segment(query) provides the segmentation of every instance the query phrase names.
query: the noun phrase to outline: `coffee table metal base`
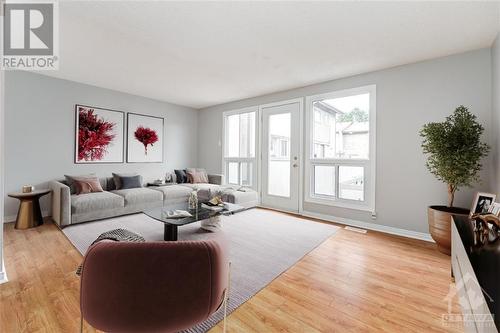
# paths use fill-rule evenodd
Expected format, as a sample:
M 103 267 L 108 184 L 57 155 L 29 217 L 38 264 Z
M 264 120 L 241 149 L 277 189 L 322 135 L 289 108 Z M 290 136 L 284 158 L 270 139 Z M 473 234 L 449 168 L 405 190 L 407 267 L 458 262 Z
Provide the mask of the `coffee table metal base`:
M 177 241 L 178 237 L 178 229 L 177 225 L 173 225 L 165 223 L 164 226 L 164 241 Z

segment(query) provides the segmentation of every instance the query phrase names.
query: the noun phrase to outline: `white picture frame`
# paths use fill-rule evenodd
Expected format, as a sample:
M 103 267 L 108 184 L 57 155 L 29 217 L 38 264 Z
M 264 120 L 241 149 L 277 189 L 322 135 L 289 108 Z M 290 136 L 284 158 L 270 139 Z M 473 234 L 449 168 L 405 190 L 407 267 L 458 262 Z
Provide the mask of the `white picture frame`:
M 495 202 L 491 205 L 490 209 L 490 213 L 498 217 L 500 214 L 500 203 L 496 202 Z
M 133 113 L 127 113 L 127 163 L 163 163 L 164 159 L 164 118 Z M 146 135 L 155 135 L 156 139 L 155 142 L 146 140 Z M 144 135 L 138 135 L 141 127 Z
M 485 192 L 477 192 L 474 198 L 473 202 L 469 216 L 471 216 L 475 214 L 481 214 L 490 212 L 491 207 L 494 203 L 496 198 L 496 194 L 489 193 Z
M 125 112 L 114 110 L 91 106 L 75 104 L 75 137 L 74 164 L 94 164 L 117 163 L 124 163 L 124 144 L 125 122 Z M 90 142 L 90 133 L 97 133 L 102 136 L 102 140 L 94 140 L 94 143 Z M 95 122 L 100 124 L 101 131 L 96 130 Z M 102 130 L 103 124 L 107 126 L 108 130 Z

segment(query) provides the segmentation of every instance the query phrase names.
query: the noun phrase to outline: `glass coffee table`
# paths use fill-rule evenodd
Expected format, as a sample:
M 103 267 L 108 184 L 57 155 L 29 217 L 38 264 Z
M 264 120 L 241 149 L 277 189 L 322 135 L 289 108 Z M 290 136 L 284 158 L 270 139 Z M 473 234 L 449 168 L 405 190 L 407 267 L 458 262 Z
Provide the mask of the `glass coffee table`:
M 163 223 L 164 223 L 164 241 L 176 241 L 178 237 L 178 227 L 196 222 L 205 220 L 222 215 L 231 215 L 246 209 L 242 206 L 225 202 L 224 209 L 217 211 L 202 207 L 201 202 L 196 209 L 188 209 L 188 203 L 187 203 L 172 204 L 146 210 L 142 212 L 150 217 Z M 167 212 L 173 210 L 183 210 L 188 212 L 192 215 L 188 217 L 172 218 L 167 216 Z

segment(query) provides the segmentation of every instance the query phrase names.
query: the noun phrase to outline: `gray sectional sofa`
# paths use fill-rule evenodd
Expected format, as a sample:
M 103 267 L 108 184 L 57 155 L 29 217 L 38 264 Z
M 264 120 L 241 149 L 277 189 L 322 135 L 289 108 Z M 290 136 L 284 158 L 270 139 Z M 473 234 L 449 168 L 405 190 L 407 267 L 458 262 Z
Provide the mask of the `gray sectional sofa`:
M 70 188 L 65 180 L 56 180 L 49 182 L 49 186 L 52 191 L 52 218 L 58 226 L 63 227 L 73 224 L 140 212 L 146 209 L 169 204 L 187 202 L 190 194 L 193 190 L 198 190 L 199 201 L 208 201 L 210 193 L 216 191 L 221 194 L 224 201 L 238 204 L 248 208 L 256 206 L 258 202 L 258 196 L 256 191 L 232 186 L 225 186 L 223 176 L 219 175 L 209 175 L 209 183 L 193 184 L 186 183 L 164 186 L 156 186 L 116 190 L 115 184 L 112 177 L 98 178 L 104 191 L 77 195 L 71 192 Z

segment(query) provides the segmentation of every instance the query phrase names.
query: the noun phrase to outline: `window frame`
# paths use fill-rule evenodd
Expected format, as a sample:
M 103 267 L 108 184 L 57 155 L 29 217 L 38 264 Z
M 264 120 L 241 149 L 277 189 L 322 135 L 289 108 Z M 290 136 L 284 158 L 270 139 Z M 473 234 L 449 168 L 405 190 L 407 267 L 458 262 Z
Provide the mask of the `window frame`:
M 376 85 L 368 85 L 349 89 L 345 89 L 314 95 L 306 96 L 305 129 L 305 161 L 304 165 L 305 169 L 304 185 L 305 191 L 304 201 L 319 204 L 351 209 L 375 212 L 376 167 Z M 314 158 L 312 154 L 314 151 L 313 126 L 315 121 L 314 116 L 313 103 L 320 100 L 339 98 L 368 93 L 370 94 L 369 127 L 369 155 L 368 159 L 355 158 L 356 159 L 336 158 Z M 364 171 L 364 180 L 363 184 L 364 192 L 364 201 L 345 199 L 339 197 L 340 192 L 339 185 L 339 166 L 362 166 Z M 314 194 L 314 165 L 326 165 L 335 167 L 335 197 Z
M 259 131 L 259 110 L 258 105 L 254 107 L 250 107 L 223 112 L 222 117 L 222 138 L 221 142 L 222 148 L 222 173 L 225 178 L 226 184 L 251 188 L 257 190 L 259 186 L 258 181 L 258 164 L 258 157 L 260 156 Z M 227 119 L 229 116 L 248 113 L 252 112 L 255 113 L 254 140 L 255 147 L 254 148 L 254 157 L 230 157 L 226 156 L 227 152 L 226 138 L 228 133 Z M 241 172 L 242 163 L 251 163 L 252 167 L 251 178 L 251 186 L 246 185 L 242 185 Z M 229 177 L 228 169 L 231 162 L 238 163 L 238 180 L 239 184 L 235 184 L 229 183 Z

